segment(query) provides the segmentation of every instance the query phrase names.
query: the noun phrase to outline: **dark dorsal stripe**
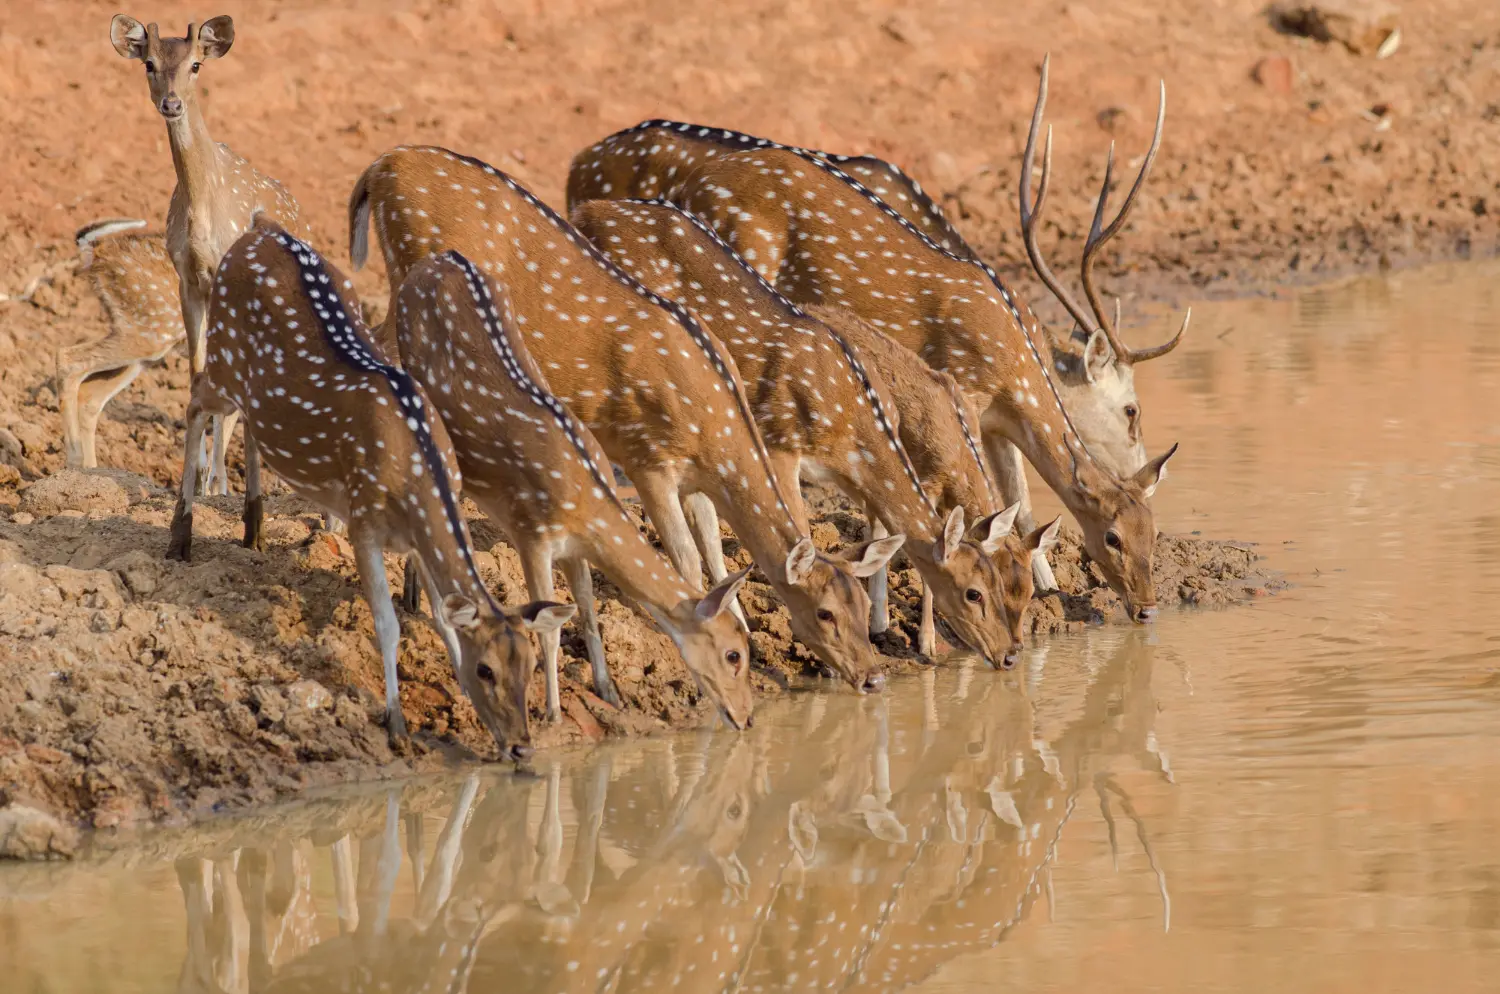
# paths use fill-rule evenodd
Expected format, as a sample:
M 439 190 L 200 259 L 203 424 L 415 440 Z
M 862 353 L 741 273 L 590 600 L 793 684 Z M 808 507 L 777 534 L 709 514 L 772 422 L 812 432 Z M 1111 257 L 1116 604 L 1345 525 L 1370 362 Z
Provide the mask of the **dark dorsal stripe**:
M 724 141 L 749 142 L 753 148 L 775 149 L 790 152 L 847 185 L 928 248 L 953 262 L 976 267 L 984 273 L 1011 314 L 1049 389 L 1062 416 L 1066 430 L 1079 437 L 1058 391 L 1055 381 L 1020 312 L 1013 295 L 990 266 L 973 254 L 962 256 L 944 247 L 918 228 L 860 181 L 839 169 L 825 154 L 795 146 L 786 145 L 728 130 L 656 118 L 603 139 L 607 143 L 639 131 L 659 129 L 676 131 L 701 137 L 724 136 Z M 1067 445 L 1070 456 L 1076 461 L 1078 450 L 1088 455 L 1086 448 Z
M 920 478 L 906 453 L 856 350 L 838 330 L 813 318 L 782 294 L 722 238 L 700 217 L 664 199 L 622 200 L 625 204 L 664 208 L 691 223 L 764 291 L 774 304 L 799 319 L 813 322 L 830 334 L 840 348 L 848 364 L 855 374 L 879 427 L 899 457 L 907 476 L 927 511 L 936 518 L 939 514 L 922 487 Z
M 736 403 L 752 444 L 754 452 L 771 484 L 778 508 L 795 531 L 795 521 L 779 489 L 780 485 L 772 473 L 770 459 L 743 394 L 723 357 L 702 327 L 684 307 L 653 292 L 615 264 L 565 219 L 506 173 L 479 159 L 436 146 L 426 146 L 425 150 L 439 153 L 478 169 L 504 183 L 549 221 L 581 251 L 615 279 L 647 301 L 667 311 L 700 348 Z
M 583 426 L 563 404 L 528 376 L 517 355 L 523 347 L 512 338 L 507 308 L 506 315 L 502 316 L 491 291 L 490 282 L 474 263 L 457 251 L 448 249 L 439 258 L 461 271 L 502 368 L 513 384 L 549 415 L 571 444 L 603 494 L 624 515 L 625 509 L 604 472 L 594 459 L 583 437 Z
M 425 404 L 414 382 L 407 373 L 380 360 L 361 334 L 362 324 L 357 316 L 352 317 L 323 259 L 306 243 L 281 229 L 267 231 L 291 255 L 298 265 L 301 288 L 318 319 L 325 342 L 338 360 L 360 371 L 379 374 L 385 379 L 395 397 L 408 429 L 412 431 L 452 529 L 454 540 L 467 567 L 473 584 L 495 610 L 499 610 L 479 574 L 465 535 L 463 520 L 440 453 L 433 438 Z

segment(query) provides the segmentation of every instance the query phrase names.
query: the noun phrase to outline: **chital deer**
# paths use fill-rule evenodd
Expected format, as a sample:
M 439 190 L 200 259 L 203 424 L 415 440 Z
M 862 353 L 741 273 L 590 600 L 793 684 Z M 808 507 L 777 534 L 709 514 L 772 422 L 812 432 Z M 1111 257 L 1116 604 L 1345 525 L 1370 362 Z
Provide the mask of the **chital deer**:
M 981 543 L 998 572 L 1010 642 L 1006 660 L 1012 664 L 1023 645 L 1024 622 L 1034 591 L 1031 558 L 1056 544 L 1061 523 L 1061 516 L 1020 536 L 1011 528 L 1020 509 L 1019 501 L 1003 509 L 980 450 L 974 415 L 951 375 L 924 364 L 919 357 L 845 308 L 827 305 L 811 305 L 806 311 L 851 342 L 870 366 L 878 370 L 890 391 L 900 399 L 899 435 L 933 501 L 940 506 L 961 507 L 982 523 L 991 523 Z M 922 606 L 923 635 L 928 632 L 932 610 L 931 594 L 924 588 Z M 871 594 L 878 618 L 882 599 Z
M 589 563 L 595 564 L 674 641 L 691 673 L 731 726 L 744 729 L 752 717 L 748 640 L 728 608 L 749 570 L 731 575 L 700 599 L 673 565 L 643 537 L 616 495 L 611 465 L 588 429 L 545 388 L 546 379 L 518 331 L 508 293 L 458 252 L 447 252 L 418 263 L 401 284 L 392 314 L 403 366 L 424 387 L 446 425 L 469 495 L 500 529 L 519 554 L 532 597 L 545 601 L 553 596 L 553 562 L 560 559 L 582 621 L 597 694 L 614 704 L 621 702 L 607 670 L 594 604 Z M 560 720 L 557 632 L 543 636 L 548 720 Z
M 206 368 L 193 380 L 181 494 L 171 528 L 168 558 L 189 559 L 192 535 L 192 506 L 207 418 L 241 411 L 247 419 L 245 546 L 261 548 L 261 457 L 296 492 L 347 523 L 384 668 L 388 730 L 394 739 L 405 738 L 396 671 L 399 628 L 384 566 L 383 549 L 417 553 L 436 625 L 444 640 L 460 684 L 504 753 L 517 760 L 531 754 L 525 691 L 537 659 L 526 632 L 552 632 L 576 612 L 574 607 L 537 601 L 515 610 L 496 605 L 479 577 L 457 499 L 458 473 L 447 434 L 412 377 L 389 364 L 370 340 L 349 282 L 310 248 L 262 215 L 220 263 L 210 306 Z
M 145 24 L 119 13 L 111 21 L 110 39 L 118 55 L 144 63 L 152 102 L 165 121 L 177 179 L 166 219 L 166 247 L 179 277 L 179 296 L 193 374 L 204 368 L 205 324 L 214 274 L 225 252 L 251 225 L 253 214 L 264 212 L 292 231 L 306 234 L 297 203 L 279 182 L 259 172 L 247 161 L 210 137 L 198 99 L 197 80 L 203 63 L 227 55 L 234 41 L 234 23 L 228 15 L 217 16 L 196 27 L 190 23 L 184 38 L 161 38 L 156 23 Z M 224 453 L 235 422 L 215 420 L 213 459 L 203 483 L 205 493 L 228 493 Z
M 1012 517 L 996 513 L 975 522 L 975 540 L 964 537 L 965 505 L 948 504 L 944 514 L 930 498 L 898 435 L 896 405 L 878 377 L 869 373 L 857 350 L 838 331 L 812 318 L 781 295 L 698 219 L 664 202 L 590 201 L 573 210 L 573 223 L 618 265 L 653 292 L 689 307 L 730 353 L 747 388 L 751 409 L 798 522 L 807 527 L 797 482 L 801 475 L 831 481 L 891 531 L 906 534 L 905 548 L 943 616 L 963 643 L 1000 667 L 1014 661 L 999 573 L 990 557 L 1010 530 Z M 717 523 L 710 520 L 699 543 L 707 557 L 720 554 Z M 924 631 L 923 652 L 933 652 L 931 633 Z
M 1126 351 L 1107 318 L 1083 324 L 1091 333 L 1081 354 L 1053 347 L 1026 306 L 970 251 L 948 251 L 908 218 L 834 163 L 835 157 L 697 125 L 653 121 L 609 137 L 574 158 L 568 198 L 663 196 L 701 215 L 785 294 L 802 304 L 827 303 L 851 308 L 935 365 L 952 373 L 967 393 L 983 398 L 985 443 L 1007 499 L 1022 499 L 1021 527 L 1032 528 L 1025 478 L 1016 449 L 1053 464 L 1036 468 L 1054 489 L 1062 485 L 1074 493 L 1068 506 L 1084 525 L 1086 540 L 1137 621 L 1150 617 L 1143 547 L 1106 546 L 1104 536 L 1149 530 L 1115 521 L 1155 483 L 1165 459 L 1145 461 L 1130 365 L 1171 351 L 1183 334 L 1152 350 Z M 1102 203 L 1084 260 L 1087 274 L 1099 247 L 1120 229 L 1150 166 L 1149 157 L 1120 215 L 1101 233 Z M 1135 474 L 1133 495 L 1107 494 L 1112 473 Z M 913 183 L 903 203 L 917 217 L 934 213 Z M 1043 264 L 1038 270 L 1076 318 L 1083 316 Z M 1033 151 L 1045 98 L 1045 68 L 1027 149 Z M 1029 244 L 1035 246 L 1035 214 L 1028 203 L 1022 209 Z M 1035 558 L 1038 584 L 1054 586 L 1043 557 Z M 1025 412 L 1032 396 L 1047 398 L 1042 411 Z M 1032 153 L 1024 164 L 1023 192 L 1029 188 Z M 1044 438 L 1042 420 L 1055 421 L 1052 438 Z M 1033 443 L 1018 438 L 1028 426 L 1037 434 Z M 1123 571 L 1131 559 L 1133 579 L 1126 585 Z M 1160 143 L 1161 112 L 1151 154 Z
M 177 277 L 161 235 L 137 233 L 147 222 L 134 219 L 110 219 L 87 225 L 75 234 L 79 253 L 78 272 L 87 273 L 107 318 L 110 330 L 102 339 L 60 349 L 57 355 L 59 404 L 63 423 L 65 460 L 70 468 L 96 467 L 96 427 L 103 408 L 114 396 L 129 386 L 148 364 L 162 360 L 183 337 L 180 308 L 172 292 Z
M 903 535 L 865 543 L 837 559 L 819 553 L 792 514 L 776 479 L 731 358 L 684 308 L 651 292 L 604 258 L 586 239 L 514 180 L 483 162 L 439 148 L 415 147 L 386 152 L 359 178 L 350 201 L 351 257 L 357 268 L 366 258 L 369 223 L 374 220 L 393 287 L 425 256 L 452 248 L 506 286 L 519 327 L 551 390 L 593 432 L 603 449 L 632 479 L 674 565 L 692 582 L 703 569 L 679 495 L 705 493 L 725 517 L 789 608 L 794 635 L 855 687 L 874 690 L 883 685 L 868 636 L 868 598 L 854 577 L 868 575 L 886 563 L 903 541 Z

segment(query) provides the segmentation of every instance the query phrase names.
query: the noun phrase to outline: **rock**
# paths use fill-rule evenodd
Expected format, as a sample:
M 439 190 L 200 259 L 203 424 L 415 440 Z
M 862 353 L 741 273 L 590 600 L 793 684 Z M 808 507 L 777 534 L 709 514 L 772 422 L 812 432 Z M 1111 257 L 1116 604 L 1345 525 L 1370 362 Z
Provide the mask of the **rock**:
M 8 433 L 20 443 L 23 456 L 34 456 L 44 453 L 47 449 L 51 434 L 40 424 L 30 421 L 20 421 L 11 423 Z
M 77 850 L 78 832 L 46 812 L 18 804 L 12 804 L 0 810 L 0 858 L 24 860 L 40 860 L 70 858 Z
M 28 525 L 34 522 L 35 518 L 31 513 L 20 511 L 11 516 L 11 522 L 20 525 Z
M 0 428 L 0 463 L 18 469 L 22 468 L 25 462 L 25 451 L 22 443 L 15 433 L 6 428 Z
M 1270 92 L 1279 95 L 1290 95 L 1295 87 L 1295 71 L 1290 59 L 1283 55 L 1271 55 L 1263 58 L 1253 67 L 1251 74 L 1253 79 Z
M 326 531 L 317 531 L 312 534 L 302 549 L 308 568 L 336 570 L 342 563 L 353 562 L 353 548 L 342 534 Z
M 282 689 L 289 707 L 307 710 L 324 710 L 331 709 L 333 705 L 333 696 L 325 687 L 316 681 L 304 679 L 291 684 Z
M 64 511 L 86 512 L 100 510 L 115 514 L 124 514 L 131 503 L 126 491 L 111 475 L 74 470 L 65 470 L 40 480 L 21 492 L 20 510 L 38 515 L 55 515 Z
M 600 741 L 605 734 L 602 728 L 594 717 L 580 700 L 574 697 L 569 697 L 564 702 L 563 706 L 566 713 L 578 726 L 581 732 L 592 741 Z
M 51 765 L 61 762 L 67 758 L 67 754 L 55 748 L 37 743 L 33 743 L 26 746 L 24 751 L 28 758 L 34 762 Z
M 114 572 L 135 598 L 148 598 L 158 588 L 160 572 L 162 568 L 160 556 L 152 554 L 142 549 L 134 549 L 110 560 L 105 567 Z
M 1314 4 L 1276 9 L 1274 15 L 1277 27 L 1283 32 L 1310 38 L 1325 43 L 1337 41 L 1355 55 L 1376 54 L 1397 30 L 1398 8 L 1381 0 L 1319 0 Z

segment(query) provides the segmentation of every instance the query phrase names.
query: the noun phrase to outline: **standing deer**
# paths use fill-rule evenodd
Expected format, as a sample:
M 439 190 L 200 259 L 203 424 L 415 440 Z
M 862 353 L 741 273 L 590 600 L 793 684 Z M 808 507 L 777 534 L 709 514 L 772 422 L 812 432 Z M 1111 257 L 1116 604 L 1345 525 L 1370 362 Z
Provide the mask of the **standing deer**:
M 109 323 L 109 331 L 102 339 L 60 349 L 57 355 L 59 404 L 62 416 L 66 464 L 71 468 L 96 468 L 96 430 L 101 411 L 114 396 L 128 387 L 148 364 L 162 360 L 183 337 L 180 308 L 170 295 L 176 274 L 160 234 L 129 233 L 145 227 L 146 221 L 133 219 L 109 219 L 84 226 L 75 236 L 79 252 L 78 271 L 87 273 Z
M 374 162 L 358 180 L 350 200 L 351 260 L 362 266 L 372 217 L 382 245 L 394 297 L 407 273 L 427 255 L 456 249 L 506 286 L 520 331 L 556 398 L 566 404 L 633 481 L 673 563 L 695 586 L 703 568 L 680 497 L 703 492 L 730 524 L 790 610 L 792 632 L 834 670 L 862 691 L 884 686 L 868 636 L 868 597 L 854 580 L 883 566 L 905 539 L 899 535 L 858 545 L 844 558 L 820 554 L 787 505 L 731 358 L 686 309 L 648 290 L 602 256 L 584 237 L 511 178 L 485 163 L 438 147 L 392 149 Z
M 294 491 L 349 524 L 349 533 L 383 661 L 388 731 L 395 741 L 407 737 L 396 680 L 399 625 L 390 595 L 382 550 L 417 553 L 436 626 L 447 647 L 459 683 L 504 754 L 520 761 L 531 753 L 525 691 L 536 660 L 527 632 L 552 632 L 575 613 L 575 607 L 537 601 L 515 610 L 496 605 L 479 577 L 457 498 L 459 476 L 447 434 L 412 377 L 389 364 L 371 341 L 349 282 L 308 246 L 262 214 L 219 265 L 210 310 L 206 368 L 193 380 L 181 494 L 173 520 L 168 558 L 187 560 L 191 552 L 193 500 L 205 425 L 210 416 L 242 412 L 247 419 L 245 546 L 262 549 L 261 456 Z
M 1036 223 L 1046 192 L 1049 152 L 1035 209 L 1029 201 L 1030 176 L 1046 93 L 1046 62 L 1023 165 L 1022 220 L 1029 254 L 1041 277 L 1087 333 L 1081 353 L 1044 335 L 1031 312 L 968 247 L 944 248 L 962 240 L 925 195 L 898 170 L 868 157 L 852 160 L 856 168 L 873 172 L 882 186 L 900 191 L 893 207 L 836 164 L 839 158 L 715 128 L 653 120 L 607 138 L 574 158 L 568 185 L 569 203 L 600 197 L 664 197 L 702 216 L 784 294 L 801 304 L 825 303 L 848 307 L 959 381 L 966 392 L 982 399 L 985 444 L 1007 500 L 1022 500 L 1021 528 L 1033 528 L 1020 453 L 1024 453 L 1064 502 L 1084 526 L 1086 546 L 1124 597 L 1133 620 L 1148 620 L 1156 609 L 1149 589 L 1149 557 L 1156 530 L 1144 501 L 1162 475 L 1168 455 L 1146 460 L 1132 365 L 1164 354 L 1179 344 L 1183 331 L 1164 345 L 1135 352 L 1124 347 L 1095 290 L 1091 268 L 1100 248 L 1121 229 L 1155 158 L 1164 118 L 1164 92 L 1152 145 L 1134 186 L 1113 222 L 1101 229 L 1106 197 L 1101 196 L 1084 255 L 1084 281 L 1097 321 L 1091 320 L 1049 271 L 1036 243 Z M 1056 587 L 1044 557 L 1034 558 L 1038 586 Z
M 589 563 L 594 563 L 673 640 L 691 673 L 732 727 L 744 728 L 752 718 L 748 641 L 728 608 L 749 570 L 731 575 L 700 599 L 668 560 L 645 540 L 618 498 L 607 458 L 587 428 L 545 389 L 546 380 L 517 329 L 516 317 L 504 287 L 493 284 L 474 263 L 452 251 L 420 262 L 401 283 L 392 315 L 403 365 L 433 400 L 452 441 L 468 494 L 501 530 L 520 556 L 531 596 L 544 600 L 553 597 L 553 560 L 561 561 L 582 620 L 596 693 L 614 705 L 621 702 L 607 670 L 594 604 Z M 543 636 L 548 720 L 560 720 L 557 632 Z
M 974 539 L 964 538 L 965 505 L 949 504 L 944 515 L 929 497 L 899 437 L 894 396 L 868 371 L 858 352 L 840 332 L 812 318 L 781 295 L 700 220 L 664 202 L 590 201 L 575 206 L 572 220 L 611 260 L 652 291 L 689 307 L 733 356 L 778 479 L 785 481 L 794 516 L 805 526 L 806 514 L 795 482 L 803 475 L 831 481 L 891 531 L 907 534 L 905 549 L 923 578 L 924 589 L 962 642 L 998 666 L 1015 663 L 1015 645 L 1009 637 L 1001 575 L 990 558 L 1010 531 L 1014 514 L 996 512 L 975 522 Z M 720 554 L 717 523 L 710 520 L 700 535 L 700 547 L 708 558 Z M 935 649 L 932 634 L 925 626 L 919 646 L 928 655 Z
M 144 62 L 152 102 L 165 121 L 177 179 L 166 219 L 166 247 L 178 274 L 180 302 L 193 374 L 203 370 L 205 358 L 205 324 L 215 272 L 225 252 L 251 225 L 253 215 L 262 211 L 287 228 L 306 234 L 297 203 L 279 182 L 263 174 L 225 145 L 213 141 L 205 123 L 196 88 L 203 62 L 227 55 L 234 41 L 234 23 L 228 15 L 215 16 L 195 29 L 191 23 L 184 38 L 161 38 L 156 23 L 145 24 L 119 13 L 111 21 L 110 39 L 119 56 Z M 213 459 L 204 480 L 204 493 L 228 493 L 224 453 L 235 422 L 232 414 L 227 421 L 215 421 Z
M 997 568 L 1012 648 L 1006 659 L 1012 661 L 1023 646 L 1025 616 L 1035 591 L 1031 563 L 1034 555 L 1056 545 L 1062 516 L 1019 536 L 1011 529 L 1020 507 L 1019 501 L 999 511 L 996 489 L 985 466 L 969 406 L 951 375 L 926 365 L 916 355 L 845 308 L 813 305 L 806 311 L 851 342 L 869 365 L 878 370 L 892 393 L 901 398 L 899 435 L 920 477 L 939 506 L 962 507 L 979 520 L 994 519 L 983 545 Z M 933 604 L 930 592 L 924 588 L 922 604 L 923 631 L 930 629 Z M 878 577 L 872 577 L 872 599 L 879 622 L 885 597 L 873 588 Z

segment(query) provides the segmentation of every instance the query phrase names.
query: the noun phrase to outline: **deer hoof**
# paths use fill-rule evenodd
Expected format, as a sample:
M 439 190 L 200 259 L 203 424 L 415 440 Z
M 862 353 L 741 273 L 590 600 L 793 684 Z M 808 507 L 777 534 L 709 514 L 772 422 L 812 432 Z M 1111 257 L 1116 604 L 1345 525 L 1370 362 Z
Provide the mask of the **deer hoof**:
M 192 532 L 192 512 L 183 512 L 183 505 L 180 503 L 171 524 L 169 545 L 166 554 L 166 559 L 172 561 L 190 562 L 191 554 Z
M 411 742 L 404 716 L 399 708 L 387 712 L 387 722 L 388 740 L 391 750 L 399 755 L 408 755 L 411 750 Z
M 596 696 L 608 704 L 616 708 L 623 708 L 623 701 L 614 683 L 606 678 L 602 685 L 596 687 Z

